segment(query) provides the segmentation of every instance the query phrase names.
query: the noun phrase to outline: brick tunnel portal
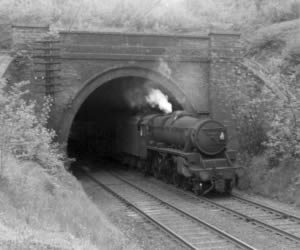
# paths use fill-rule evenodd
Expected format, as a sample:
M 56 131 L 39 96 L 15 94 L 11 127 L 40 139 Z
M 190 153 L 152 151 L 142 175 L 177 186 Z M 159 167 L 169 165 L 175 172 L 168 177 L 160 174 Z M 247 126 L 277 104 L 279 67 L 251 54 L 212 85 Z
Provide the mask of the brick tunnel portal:
M 101 158 L 108 158 L 113 157 L 117 154 L 116 150 L 117 146 L 116 130 L 128 116 L 144 113 L 163 112 L 156 106 L 152 106 L 146 102 L 146 96 L 149 96 L 151 90 L 155 89 L 159 90 L 168 97 L 168 101 L 172 104 L 172 110 L 181 110 L 184 108 L 172 93 L 165 89 L 158 83 L 144 77 L 128 76 L 126 77 L 120 77 L 109 81 L 97 88 L 87 97 L 78 110 L 74 118 L 71 126 L 67 143 L 67 151 L 69 156 L 78 159 L 90 157 Z
M 212 32 L 200 36 L 188 35 L 103 32 L 69 31 L 60 31 L 58 37 L 49 39 L 49 27 L 12 26 L 12 44 L 14 48 L 20 49 L 25 56 L 18 56 L 10 60 L 9 67 L 5 67 L 5 77 L 12 82 L 17 82 L 21 80 L 30 80 L 28 88 L 39 104 L 42 100 L 47 88 L 44 76 L 47 72 L 49 79 L 54 79 L 51 86 L 55 102 L 48 126 L 53 128 L 57 134 L 57 141 L 66 146 L 69 154 L 79 151 L 77 156 L 87 149 L 96 150 L 97 139 L 89 140 L 105 132 L 105 126 L 113 128 L 116 121 L 112 121 L 114 117 L 120 118 L 125 114 L 138 111 L 124 101 L 124 95 L 129 89 L 146 85 L 156 87 L 168 95 L 175 108 L 181 108 L 193 112 L 207 112 L 214 118 L 225 124 L 233 132 L 234 127 L 227 112 L 229 112 L 218 95 L 220 83 L 228 81 L 243 82 L 243 76 L 248 74 L 247 68 L 240 66 L 241 54 L 239 34 L 227 32 Z M 53 59 L 56 66 L 52 65 L 54 72 L 58 71 L 57 75 L 51 75 L 44 67 L 49 64 L 48 48 L 42 48 L 49 43 L 53 45 Z M 102 129 L 98 134 L 94 135 L 93 125 Z M 229 143 L 230 147 L 237 148 L 234 137 Z M 31 48 L 36 47 L 37 41 L 42 47 L 32 52 Z M 235 74 L 240 70 L 245 73 Z

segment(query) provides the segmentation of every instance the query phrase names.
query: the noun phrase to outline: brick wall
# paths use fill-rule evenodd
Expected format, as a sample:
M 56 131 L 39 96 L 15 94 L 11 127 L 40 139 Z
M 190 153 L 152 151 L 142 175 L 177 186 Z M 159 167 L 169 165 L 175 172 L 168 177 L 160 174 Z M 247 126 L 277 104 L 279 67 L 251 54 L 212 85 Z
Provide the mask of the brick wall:
M 214 118 L 224 123 L 229 131 L 230 139 L 230 143 L 229 147 L 233 148 L 237 148 L 237 141 L 235 137 L 235 130 L 230 113 L 230 110 L 227 110 L 225 106 L 221 96 L 218 94 L 220 90 L 220 84 L 221 84 L 227 81 L 238 81 L 237 73 L 241 59 L 241 55 L 240 38 L 239 34 L 233 33 L 225 33 L 220 32 L 216 33 L 209 33 L 210 41 L 210 68 L 209 72 L 210 86 L 210 110 L 213 117 Z
M 36 74 L 34 71 L 35 68 L 33 55 L 33 50 L 34 46 L 38 46 L 34 43 L 48 36 L 49 32 L 49 26 L 42 27 L 38 26 L 12 26 L 11 29 L 11 45 L 10 43 L 11 50 L 10 52 L 14 58 L 13 62 L 11 63 L 7 72 L 5 76 L 11 83 L 23 81 L 30 81 L 30 85 L 28 87 L 29 91 L 28 98 L 37 100 L 37 103 L 41 101 L 45 93 L 45 89 L 43 85 L 43 81 L 38 81 L 34 79 Z
M 49 26 L 21 26 L 13 25 L 12 28 L 12 47 L 16 49 L 27 49 L 31 47 L 35 41 L 41 40 L 43 38 L 48 35 L 49 30 Z
M 63 90 L 56 93 L 55 122 L 59 126 L 76 95 L 82 90 L 91 77 L 112 68 L 126 66 L 141 66 L 159 72 L 162 58 L 164 67 L 168 69 L 167 75 L 174 80 L 192 104 L 196 111 L 210 111 L 214 118 L 226 124 L 230 131 L 233 136 L 234 129 L 230 115 L 230 111 L 225 109 L 223 101 L 218 94 L 218 87 L 220 83 L 227 81 L 234 81 L 241 85 L 246 77 L 256 83 L 259 79 L 253 73 L 249 73 L 246 67 L 241 64 L 241 50 L 239 40 L 239 34 L 219 32 L 211 33 L 206 37 L 163 36 L 147 34 L 142 35 L 134 34 L 75 32 L 71 33 L 63 32 L 59 35 L 62 42 L 61 53 L 62 59 L 61 72 L 63 77 L 59 80 Z M 17 51 L 22 51 L 21 56 L 17 56 L 8 73 L 12 81 L 31 80 L 31 89 L 32 97 L 39 99 L 44 95 L 43 88 L 43 81 L 34 81 L 33 62 L 31 58 L 34 42 L 48 36 L 49 27 L 34 27 L 12 26 L 12 47 Z M 236 148 L 236 140 L 231 140 L 231 146 Z

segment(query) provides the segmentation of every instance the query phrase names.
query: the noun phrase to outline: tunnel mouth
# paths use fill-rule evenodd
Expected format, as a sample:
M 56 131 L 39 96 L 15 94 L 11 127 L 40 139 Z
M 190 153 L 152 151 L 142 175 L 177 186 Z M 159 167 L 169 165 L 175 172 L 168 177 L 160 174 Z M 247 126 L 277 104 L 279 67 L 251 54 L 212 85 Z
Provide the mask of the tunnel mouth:
M 146 98 L 152 90 L 158 90 L 168 97 L 168 101 L 172 104 L 172 110 L 182 110 L 182 107 L 173 95 L 165 89 L 158 83 L 152 81 L 146 78 L 130 76 L 132 77 L 121 77 L 108 81 L 96 89 L 88 96 L 79 109 L 76 114 L 71 127 L 67 144 L 67 152 L 68 156 L 77 160 L 97 159 L 106 160 L 113 160 L 117 158 L 116 145 L 116 130 L 118 126 L 128 118 L 138 114 L 161 113 L 165 113 L 155 105 L 150 105 L 146 100 Z

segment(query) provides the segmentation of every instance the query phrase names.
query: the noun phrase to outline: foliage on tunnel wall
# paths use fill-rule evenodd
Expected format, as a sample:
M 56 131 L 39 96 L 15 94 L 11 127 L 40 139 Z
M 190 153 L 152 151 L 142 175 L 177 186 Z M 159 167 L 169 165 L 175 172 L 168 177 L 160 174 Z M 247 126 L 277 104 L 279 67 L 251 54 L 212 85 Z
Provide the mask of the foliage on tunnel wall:
M 0 117 L 0 165 L 2 170 L 5 163 L 6 157 L 11 154 L 19 159 L 28 160 L 35 160 L 47 169 L 50 170 L 54 170 L 57 168 L 63 167 L 63 155 L 59 153 L 57 145 L 52 142 L 55 136 L 54 131 L 46 128 L 46 126 L 51 106 L 51 99 L 45 98 L 40 112 L 36 113 L 36 102 L 25 98 L 29 91 L 24 90 L 28 82 L 21 82 L 8 85 L 5 80 L 1 79 L 0 82 L 0 106 L 1 110 Z
M 296 158 L 300 158 L 300 122 L 299 118 L 300 110 L 300 89 L 297 85 L 296 76 L 295 72 L 286 73 L 281 61 L 274 61 L 273 68 L 269 68 L 267 81 L 253 81 L 253 77 L 244 67 L 236 67 L 237 81 L 224 81 L 219 83 L 219 90 L 218 94 L 222 96 L 223 102 L 232 112 L 234 121 L 238 131 L 237 135 L 240 146 L 240 152 L 252 156 L 266 151 L 270 162 L 273 166 L 278 164 L 281 159 L 291 157 Z

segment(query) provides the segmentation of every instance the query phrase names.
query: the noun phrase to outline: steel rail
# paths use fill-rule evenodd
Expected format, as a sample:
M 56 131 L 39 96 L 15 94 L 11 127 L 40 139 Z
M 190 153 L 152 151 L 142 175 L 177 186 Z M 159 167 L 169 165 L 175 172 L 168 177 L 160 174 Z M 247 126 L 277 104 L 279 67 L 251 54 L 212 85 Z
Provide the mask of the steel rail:
M 300 242 L 300 238 L 294 235 L 275 227 L 268 224 L 252 217 L 234 210 L 225 206 L 212 201 L 206 198 L 202 197 L 197 197 L 198 199 L 203 200 L 217 208 L 224 210 L 243 219 L 247 222 L 250 222 L 276 233 L 290 240 L 295 241 L 298 245 Z
M 176 190 L 176 191 L 195 199 L 199 200 L 208 204 L 215 208 L 217 208 L 223 211 L 231 213 L 233 215 L 245 220 L 246 222 L 250 222 L 257 225 L 265 228 L 273 232 L 297 243 L 298 245 L 300 242 L 300 238 L 294 235 L 275 227 L 265 223 L 259 220 L 247 215 L 234 210 L 211 200 L 202 196 L 203 197 L 196 196 L 192 194 L 187 191 L 182 190 L 172 186 L 168 186 L 168 188 Z M 253 202 L 253 205 L 260 207 L 264 208 L 263 209 L 272 211 L 272 212 L 284 215 L 283 219 L 286 218 L 291 218 L 297 220 L 300 222 L 300 218 L 299 218 L 295 216 L 286 214 L 282 212 L 257 203 Z M 237 198 L 243 200 L 248 203 L 248 200 L 239 197 Z M 250 204 L 253 201 L 249 201 Z
M 114 191 L 106 185 L 101 182 L 95 178 L 85 171 L 84 170 L 85 175 L 89 178 L 94 182 L 100 186 L 105 190 L 110 193 L 129 207 L 146 218 L 152 223 L 162 230 L 164 231 L 176 240 L 185 246 L 191 249 L 196 250 L 197 248 L 192 245 L 170 229 L 151 217 L 144 212 L 132 203 L 127 200 Z
M 298 221 L 300 224 L 300 217 L 298 217 L 276 209 L 271 207 L 269 207 L 263 204 L 258 203 L 254 201 L 246 199 L 235 194 L 231 194 L 231 198 L 232 197 L 235 199 L 239 200 L 243 202 L 245 202 L 254 206 L 256 206 L 280 215 L 282 216 L 282 218 L 290 219 Z
M 135 185 L 121 177 L 115 174 L 110 172 L 113 176 L 133 187 L 141 192 L 142 192 L 149 196 L 158 201 L 166 206 L 171 208 L 179 213 L 183 214 L 186 217 L 198 223 L 199 223 L 208 229 L 216 233 L 223 238 L 229 241 L 235 245 L 243 249 L 249 249 L 253 250 L 257 248 L 255 248 L 238 239 L 231 235 L 202 220 L 172 205 L 164 201 L 150 193 Z

